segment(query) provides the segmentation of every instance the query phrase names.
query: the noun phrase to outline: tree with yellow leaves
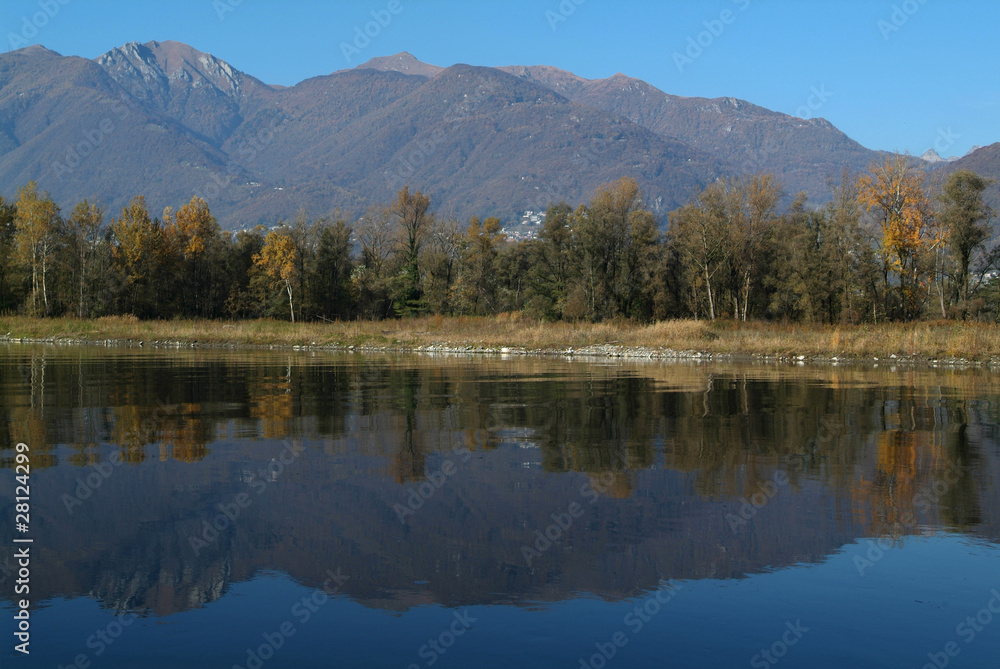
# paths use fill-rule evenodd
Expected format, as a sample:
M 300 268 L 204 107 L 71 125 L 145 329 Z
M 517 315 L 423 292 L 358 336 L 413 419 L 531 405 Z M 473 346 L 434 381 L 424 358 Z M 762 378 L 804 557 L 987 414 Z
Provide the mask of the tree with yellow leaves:
M 159 221 L 151 218 L 143 196 L 136 196 L 123 208 L 120 216 L 111 220 L 110 228 L 113 239 L 113 259 L 125 286 L 124 307 L 126 312 L 142 317 L 162 315 L 162 306 L 159 302 L 158 296 L 162 288 L 160 278 L 160 268 L 164 260 L 163 232 Z
M 295 314 L 293 300 L 293 287 L 297 282 L 298 278 L 297 265 L 297 251 L 293 240 L 287 233 L 273 230 L 267 234 L 262 250 L 253 256 L 254 265 L 275 283 L 285 287 L 288 297 L 291 321 L 295 323 Z
M 31 313 L 38 313 L 38 297 L 41 296 L 44 316 L 49 314 L 49 305 L 47 285 L 47 273 L 55 251 L 56 239 L 60 223 L 58 207 L 47 193 L 39 193 L 36 182 L 32 181 L 18 189 L 17 194 L 14 243 L 15 253 L 18 259 L 31 270 Z
M 203 255 L 208 244 L 219 235 L 219 226 L 210 211 L 207 202 L 200 197 L 194 196 L 189 203 L 185 204 L 172 215 L 172 225 L 170 229 L 178 249 L 185 260 L 193 260 Z M 168 223 L 168 216 L 164 215 L 164 224 Z
M 163 214 L 164 233 L 175 264 L 179 266 L 177 274 L 181 282 L 181 305 L 183 313 L 190 315 L 206 316 L 212 313 L 213 274 L 217 272 L 219 250 L 222 240 L 220 229 L 205 200 L 196 196 L 175 212 L 169 208 Z
M 868 173 L 861 176 L 858 183 L 858 195 L 860 203 L 876 216 L 881 232 L 880 248 L 886 292 L 890 293 L 890 277 L 893 273 L 898 277 L 899 293 L 899 315 L 908 321 L 919 316 L 925 290 L 922 281 L 921 261 L 925 252 L 934 248 L 941 243 L 939 231 L 935 224 L 931 202 L 924 189 L 923 175 L 908 156 L 894 155 L 875 161 L 870 167 Z

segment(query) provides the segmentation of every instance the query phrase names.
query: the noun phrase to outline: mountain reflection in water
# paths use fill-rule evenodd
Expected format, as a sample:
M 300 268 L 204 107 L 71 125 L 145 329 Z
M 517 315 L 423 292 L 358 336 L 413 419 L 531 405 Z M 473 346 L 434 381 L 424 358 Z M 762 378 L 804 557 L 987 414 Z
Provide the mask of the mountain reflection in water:
M 12 468 L 14 443 L 31 444 L 39 575 L 33 599 L 93 597 L 112 610 L 145 610 L 161 616 L 202 606 L 261 573 L 280 572 L 309 587 L 319 587 L 333 564 L 352 576 L 340 592 L 367 607 L 400 611 L 431 603 L 453 606 L 488 604 L 542 605 L 589 594 L 612 602 L 656 590 L 666 581 L 734 578 L 825 559 L 858 539 L 881 538 L 884 547 L 943 530 L 995 542 L 998 534 L 997 381 L 988 372 L 710 365 L 418 356 L 184 352 L 8 347 L 2 358 L 3 468 Z M 5 505 L 12 497 L 8 475 L 0 485 Z M 0 557 L 10 565 L 13 552 L 5 537 Z

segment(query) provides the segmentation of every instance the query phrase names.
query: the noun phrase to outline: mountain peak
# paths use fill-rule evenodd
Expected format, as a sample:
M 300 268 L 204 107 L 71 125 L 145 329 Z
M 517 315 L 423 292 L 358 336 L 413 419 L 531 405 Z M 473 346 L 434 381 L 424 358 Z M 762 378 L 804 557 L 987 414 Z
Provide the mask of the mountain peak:
M 176 41 L 150 41 L 145 43 L 130 42 L 110 50 L 96 59 L 96 63 L 122 87 L 136 98 L 221 146 L 234 127 L 240 124 L 246 115 L 269 99 L 275 90 L 255 78 L 240 71 L 217 57 Z
M 167 40 L 162 42 L 152 41 L 146 43 L 130 42 L 109 51 L 97 58 L 96 62 L 121 83 L 131 80 L 141 79 L 144 85 L 167 90 L 175 80 L 185 82 L 196 88 L 207 85 L 218 89 L 228 97 L 237 98 L 242 95 L 244 86 L 249 82 L 267 88 L 264 84 L 238 70 L 225 61 L 180 42 Z
M 954 162 L 960 159 L 958 156 L 942 157 L 933 147 L 919 157 L 920 159 L 933 164 L 947 162 Z
M 20 53 L 20 54 L 34 57 L 43 56 L 49 56 L 60 57 L 60 54 L 45 47 L 39 44 L 33 44 L 16 50 L 11 53 Z
M 931 148 L 921 155 L 920 159 L 927 162 L 934 163 L 943 162 L 945 159 L 940 156 L 934 148 Z
M 444 68 L 422 62 L 407 51 L 403 51 L 394 55 L 375 57 L 359 65 L 354 69 L 374 69 L 382 71 L 394 71 L 404 74 L 422 76 L 430 78 L 437 76 Z
M 534 82 L 546 87 L 566 97 L 571 97 L 590 81 L 569 72 L 552 66 L 537 65 L 535 66 L 504 66 L 495 68 L 519 78 Z

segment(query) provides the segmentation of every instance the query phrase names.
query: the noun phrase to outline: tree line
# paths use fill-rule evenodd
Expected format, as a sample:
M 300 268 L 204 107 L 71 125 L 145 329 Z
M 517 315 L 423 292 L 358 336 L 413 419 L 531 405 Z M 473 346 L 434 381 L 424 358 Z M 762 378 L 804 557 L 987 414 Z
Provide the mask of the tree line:
M 140 195 L 109 220 L 101 207 L 84 199 L 67 215 L 33 182 L 18 189 L 15 201 L 0 199 L 0 312 L 46 316 L 74 315 L 80 318 L 130 314 L 140 318 L 282 318 L 292 320 L 380 319 L 424 314 L 487 315 L 513 311 L 544 320 L 776 319 L 802 322 L 853 323 L 946 318 L 1000 319 L 1000 281 L 989 281 L 1000 266 L 1000 249 L 990 246 L 992 212 L 982 197 L 991 182 L 965 169 L 949 175 L 938 197 L 931 198 L 923 173 L 905 156 L 890 156 L 877 161 L 862 175 L 843 174 L 828 205 L 808 209 L 804 192 L 782 209 L 783 187 L 771 173 L 721 179 L 707 186 L 693 201 L 669 213 L 665 232 L 632 178 L 599 186 L 589 202 L 574 209 L 563 202 L 549 206 L 537 238 L 517 241 L 505 238 L 499 218 L 471 219 L 467 224 L 431 213 L 431 196 L 404 187 L 390 203 L 372 207 L 353 222 L 343 215 L 310 220 L 302 213 L 292 222 L 233 233 L 221 230 L 204 200 L 196 198 L 155 218 Z

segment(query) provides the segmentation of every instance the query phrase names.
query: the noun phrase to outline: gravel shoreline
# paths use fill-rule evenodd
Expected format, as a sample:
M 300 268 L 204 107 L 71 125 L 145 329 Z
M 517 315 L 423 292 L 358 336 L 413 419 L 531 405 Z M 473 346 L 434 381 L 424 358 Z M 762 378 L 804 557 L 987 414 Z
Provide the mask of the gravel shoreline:
M 810 355 L 778 355 L 680 350 L 600 344 L 578 347 L 534 349 L 515 347 L 439 344 L 406 345 L 402 344 L 371 345 L 263 344 L 187 340 L 85 339 L 65 337 L 29 338 L 28 337 L 0 336 L 0 343 L 65 345 L 70 346 L 102 346 L 110 348 L 149 348 L 159 350 L 199 349 L 263 351 L 302 351 L 356 353 L 406 353 L 475 356 L 528 356 L 574 358 L 598 360 L 617 359 L 698 362 L 718 362 L 811 365 L 846 365 L 969 368 L 1000 368 L 1000 356 L 982 360 L 958 358 L 935 358 L 916 355 L 894 354 L 884 357 L 865 357 Z

